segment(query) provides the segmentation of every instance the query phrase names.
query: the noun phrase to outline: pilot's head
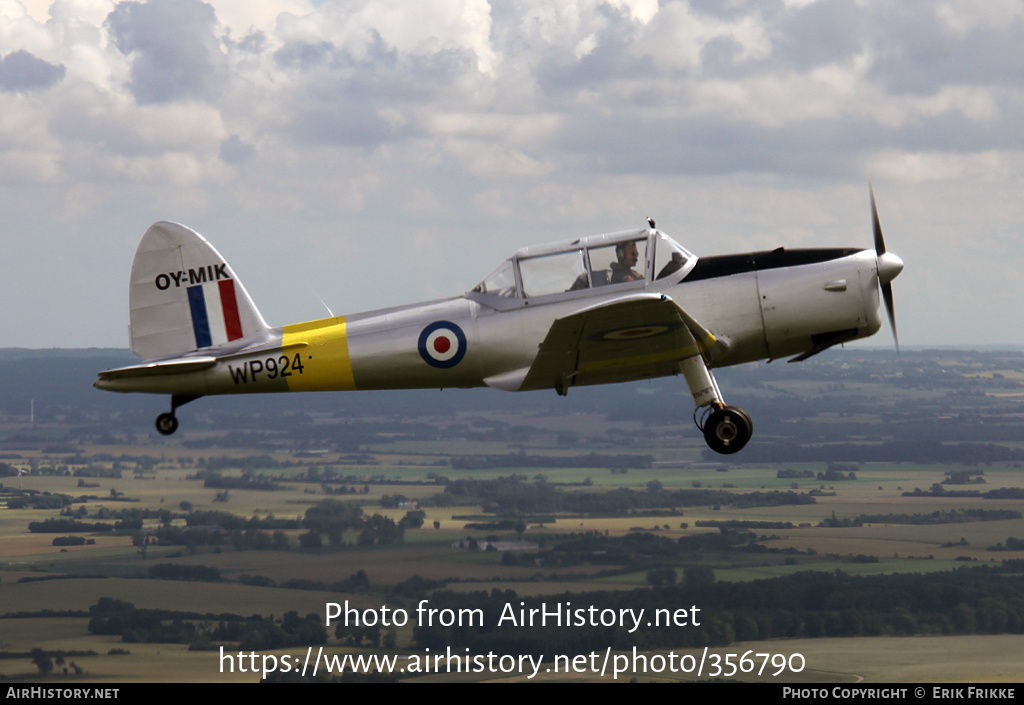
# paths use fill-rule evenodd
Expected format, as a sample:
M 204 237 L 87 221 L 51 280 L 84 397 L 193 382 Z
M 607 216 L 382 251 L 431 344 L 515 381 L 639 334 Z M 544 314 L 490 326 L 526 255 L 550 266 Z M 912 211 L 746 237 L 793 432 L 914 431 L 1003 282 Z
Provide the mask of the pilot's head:
M 628 241 L 630 242 L 621 243 L 616 246 L 615 250 L 618 263 L 631 267 L 635 266 L 638 261 L 638 249 L 635 241 Z

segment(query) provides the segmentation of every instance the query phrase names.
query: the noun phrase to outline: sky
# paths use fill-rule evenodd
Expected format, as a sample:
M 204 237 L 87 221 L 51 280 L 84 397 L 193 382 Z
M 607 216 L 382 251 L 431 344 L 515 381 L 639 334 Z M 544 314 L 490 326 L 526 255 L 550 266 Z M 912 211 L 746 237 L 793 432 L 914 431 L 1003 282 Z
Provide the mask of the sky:
M 0 0 L 0 347 L 128 347 L 128 276 L 136 245 L 151 222 L 180 221 L 206 236 L 231 264 L 271 326 L 461 294 L 522 246 L 644 226 L 648 216 L 695 255 L 794 247 L 872 246 L 868 185 L 873 184 L 888 249 L 901 255 L 907 268 L 893 284 L 901 346 L 1024 344 L 1024 236 L 1024 2 L 913 0 L 417 0 L 143 0 Z M 892 345 L 885 327 L 871 343 Z

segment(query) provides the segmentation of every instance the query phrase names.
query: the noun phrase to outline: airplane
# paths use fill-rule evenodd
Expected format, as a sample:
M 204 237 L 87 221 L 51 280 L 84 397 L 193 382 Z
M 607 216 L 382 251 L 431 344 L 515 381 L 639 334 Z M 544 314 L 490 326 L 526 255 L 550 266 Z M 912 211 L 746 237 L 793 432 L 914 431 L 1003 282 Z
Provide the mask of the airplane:
M 740 451 L 752 437 L 753 423 L 746 411 L 726 404 L 712 370 L 768 358 L 802 361 L 835 345 L 872 335 L 880 329 L 879 289 L 898 350 L 891 282 L 905 266 L 898 256 L 886 251 L 873 192 L 870 196 L 875 248 L 787 249 L 702 257 L 690 253 L 648 220 L 647 227 L 522 248 L 465 294 L 452 298 L 277 327 L 268 326 L 232 268 L 205 238 L 179 223 L 157 222 L 144 234 L 133 261 L 129 295 L 131 348 L 143 363 L 100 372 L 94 386 L 107 391 L 171 394 L 171 409 L 156 418 L 157 431 L 168 436 L 178 429 L 177 408 L 206 395 L 278 392 L 489 387 L 510 392 L 551 389 L 564 396 L 574 386 L 605 384 L 682 374 L 694 401 L 694 421 L 711 449 L 724 455 Z

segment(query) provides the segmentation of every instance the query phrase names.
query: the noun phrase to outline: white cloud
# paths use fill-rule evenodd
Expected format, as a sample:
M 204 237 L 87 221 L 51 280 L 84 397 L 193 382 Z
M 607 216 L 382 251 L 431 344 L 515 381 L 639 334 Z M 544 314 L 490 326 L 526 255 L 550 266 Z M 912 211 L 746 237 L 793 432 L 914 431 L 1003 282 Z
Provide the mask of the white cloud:
M 943 20 L 946 25 L 960 34 L 965 34 L 979 28 L 1002 29 L 1010 24 L 1024 20 L 1024 7 L 1016 0 L 989 0 L 983 3 L 944 2 L 936 3 L 936 15 Z
M 19 50 L 26 50 L 38 56 L 47 57 L 53 46 L 53 38 L 42 22 L 31 14 L 23 3 L 18 0 L 0 0 L 0 45 L 4 54 Z
M 689 248 L 705 253 L 770 246 L 863 243 L 866 179 L 871 175 L 900 242 L 963 237 L 920 203 L 939 198 L 948 221 L 950 193 L 966 192 L 975 227 L 1005 234 L 1024 213 L 1007 184 L 1019 185 L 1022 174 L 1024 15 L 1020 3 L 754 2 L 713 3 L 700 0 L 577 0 L 573 2 L 436 0 L 415 4 L 393 0 L 208 0 L 59 0 L 55 2 L 0 0 L 0 60 L 22 50 L 0 96 L 0 223 L 6 232 L 40 233 L 42 247 L 78 253 L 79 236 L 91 243 L 82 253 L 54 260 L 55 276 L 67 290 L 92 291 L 96 281 L 83 273 L 130 261 L 132 242 L 153 219 L 172 218 L 193 224 L 240 259 L 235 269 L 254 272 L 256 286 L 274 292 L 311 274 L 326 283 L 322 295 L 339 311 L 395 304 L 469 286 L 497 264 L 495 259 L 524 244 L 632 226 L 651 214 Z M 119 301 L 109 301 L 102 322 L 73 303 L 65 327 L 33 328 L 47 303 L 16 326 L 11 345 L 121 344 L 124 325 Z M 936 337 L 933 329 L 913 322 L 928 306 L 907 293 L 901 330 L 907 343 Z M 378 287 L 382 232 L 403 263 L 401 281 L 381 292 Z M 434 249 L 466 253 L 458 273 L 414 267 Z M 269 296 L 267 316 L 282 322 L 301 315 L 287 296 Z M 290 255 L 265 262 L 266 247 L 287 241 L 302 243 Z M 17 251 L 36 267 L 45 256 L 26 247 Z M 1008 339 L 1024 341 L 1024 332 L 1003 328 Z M 952 305 L 970 310 L 971 292 Z M 308 314 L 323 313 L 313 296 Z M 3 264 L 2 275 L 27 263 Z M 104 272 L 119 282 L 128 271 Z
M 967 181 L 978 183 L 1004 182 L 1021 173 L 1022 153 L 989 150 L 982 152 L 963 154 L 954 154 L 938 152 L 910 152 L 889 150 L 869 158 L 866 162 L 869 172 L 889 180 L 913 183 Z

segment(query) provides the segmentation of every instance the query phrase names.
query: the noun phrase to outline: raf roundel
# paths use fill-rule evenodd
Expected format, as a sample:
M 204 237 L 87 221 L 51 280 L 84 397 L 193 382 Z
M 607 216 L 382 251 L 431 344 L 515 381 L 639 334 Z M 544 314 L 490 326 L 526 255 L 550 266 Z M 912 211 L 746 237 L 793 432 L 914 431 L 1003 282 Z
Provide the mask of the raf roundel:
M 465 356 L 467 345 L 465 334 L 458 325 L 448 321 L 437 321 L 427 326 L 420 334 L 418 344 L 418 349 L 421 356 L 426 363 L 434 367 L 444 369 L 456 366 Z

